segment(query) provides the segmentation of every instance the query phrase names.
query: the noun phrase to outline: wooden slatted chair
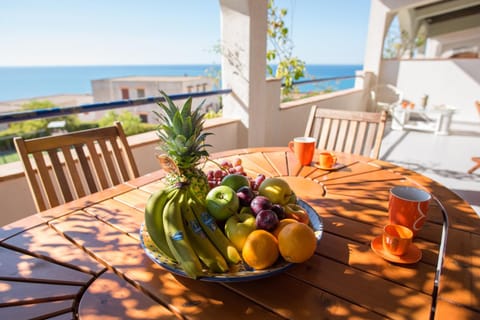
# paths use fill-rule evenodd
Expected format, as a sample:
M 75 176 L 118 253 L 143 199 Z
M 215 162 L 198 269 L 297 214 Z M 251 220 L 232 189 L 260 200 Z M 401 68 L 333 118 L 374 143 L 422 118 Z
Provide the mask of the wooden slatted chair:
M 316 138 L 316 149 L 351 153 L 366 156 L 371 158 L 378 159 L 388 113 L 384 110 L 380 112 L 365 112 L 325 109 L 312 106 L 306 127 L 305 136 L 310 136 Z
M 14 140 L 16 148 L 24 167 L 27 180 L 38 211 L 42 211 L 87 195 L 113 186 L 139 176 L 138 170 L 120 122 L 115 122 L 114 126 L 80 131 L 67 134 L 25 140 L 18 136 Z

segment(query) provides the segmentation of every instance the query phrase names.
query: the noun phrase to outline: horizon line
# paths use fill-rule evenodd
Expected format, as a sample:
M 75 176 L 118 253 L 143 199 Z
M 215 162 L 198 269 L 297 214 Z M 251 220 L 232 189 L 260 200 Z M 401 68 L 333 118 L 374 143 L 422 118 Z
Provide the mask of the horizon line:
M 148 63 L 146 64 L 77 64 L 43 65 L 0 65 L 0 68 L 42 68 L 65 67 L 131 67 L 154 66 L 220 66 L 220 63 L 176 63 L 152 64 Z M 315 62 L 313 63 L 305 63 L 306 66 L 311 65 L 329 65 L 346 66 L 350 65 L 354 66 L 363 65 L 363 63 L 325 63 Z M 275 65 L 274 63 L 270 65 Z

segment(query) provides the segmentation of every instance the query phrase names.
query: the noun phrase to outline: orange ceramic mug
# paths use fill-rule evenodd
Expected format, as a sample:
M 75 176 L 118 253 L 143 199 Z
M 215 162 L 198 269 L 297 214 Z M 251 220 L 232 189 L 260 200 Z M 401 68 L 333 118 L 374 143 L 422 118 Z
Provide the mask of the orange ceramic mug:
M 295 155 L 301 165 L 310 165 L 313 159 L 314 154 L 315 150 L 315 139 L 312 137 L 295 137 L 292 142 L 291 140 L 288 145 L 290 149 Z
M 412 230 L 415 236 L 421 229 L 426 219 L 431 195 L 425 191 L 414 187 L 402 186 L 392 187 L 390 191 L 389 202 L 389 208 L 388 208 L 390 223 L 393 224 L 397 224 L 405 226 Z
M 389 224 L 384 227 L 382 238 L 383 248 L 388 252 L 394 255 L 399 256 L 404 255 L 407 251 L 412 243 L 413 233 L 410 229 L 404 226 L 392 224 Z
M 319 155 L 319 163 L 320 167 L 329 169 L 330 168 L 331 168 L 336 164 L 337 160 L 336 156 L 333 153 L 329 152 L 321 152 Z

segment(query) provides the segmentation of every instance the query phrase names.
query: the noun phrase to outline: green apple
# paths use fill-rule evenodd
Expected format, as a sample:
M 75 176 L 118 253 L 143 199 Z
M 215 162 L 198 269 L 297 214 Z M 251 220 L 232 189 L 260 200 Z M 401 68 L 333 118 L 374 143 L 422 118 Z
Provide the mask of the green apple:
M 250 187 L 250 183 L 249 179 L 245 176 L 240 174 L 227 174 L 222 180 L 220 184 L 221 185 L 230 186 L 228 187 L 232 188 L 236 193 L 241 187 L 246 186 Z
M 251 208 L 249 207 L 241 207 L 239 213 L 244 214 L 242 213 L 246 213 L 249 214 L 254 215 L 254 214 Z
M 239 210 L 239 201 L 238 197 L 236 193 L 231 187 L 227 186 L 220 185 L 213 188 L 209 191 L 206 197 L 206 206 L 208 211 L 213 217 L 219 221 L 223 221 L 227 219 Z
M 245 241 L 247 237 L 252 231 L 256 229 L 255 223 L 256 219 L 253 214 L 245 213 L 238 213 L 240 214 L 235 214 L 228 218 L 225 224 L 225 234 L 240 252 L 243 248 Z
M 282 205 L 288 204 L 291 199 L 293 192 L 288 183 L 284 180 L 280 178 L 276 177 L 271 177 L 264 180 L 260 185 L 258 189 L 259 194 L 268 198 L 272 203 L 276 203 Z
M 287 204 L 296 204 L 297 202 L 297 198 L 295 192 L 292 191 L 292 193 Z

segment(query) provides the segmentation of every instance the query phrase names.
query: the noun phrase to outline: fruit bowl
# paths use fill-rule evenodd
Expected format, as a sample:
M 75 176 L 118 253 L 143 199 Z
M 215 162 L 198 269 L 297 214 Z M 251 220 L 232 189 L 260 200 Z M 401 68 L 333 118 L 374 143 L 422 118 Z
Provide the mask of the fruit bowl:
M 224 273 L 218 273 L 206 272 L 204 276 L 199 277 L 198 280 L 214 282 L 229 282 L 250 281 L 272 276 L 282 272 L 295 264 L 286 261 L 280 257 L 271 267 L 261 270 L 255 270 L 243 263 L 231 267 L 230 272 Z M 174 274 L 186 277 L 188 277 L 179 265 L 161 254 L 151 239 L 143 223 L 140 229 L 140 238 L 142 247 L 151 260 Z M 310 219 L 310 224 L 314 231 L 318 242 L 321 238 L 323 233 L 323 223 L 321 218 L 311 206 L 304 201 L 300 199 L 296 202 L 306 210 Z

